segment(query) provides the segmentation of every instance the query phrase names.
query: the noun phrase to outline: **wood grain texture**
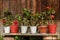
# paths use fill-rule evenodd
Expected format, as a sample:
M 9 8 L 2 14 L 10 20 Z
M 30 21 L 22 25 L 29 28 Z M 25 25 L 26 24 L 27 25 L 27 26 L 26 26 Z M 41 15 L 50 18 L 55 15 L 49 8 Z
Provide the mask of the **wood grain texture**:
M 30 0 L 27 0 L 27 7 L 30 11 Z
M 32 9 L 34 14 L 36 11 L 36 0 L 32 0 L 33 4 Z

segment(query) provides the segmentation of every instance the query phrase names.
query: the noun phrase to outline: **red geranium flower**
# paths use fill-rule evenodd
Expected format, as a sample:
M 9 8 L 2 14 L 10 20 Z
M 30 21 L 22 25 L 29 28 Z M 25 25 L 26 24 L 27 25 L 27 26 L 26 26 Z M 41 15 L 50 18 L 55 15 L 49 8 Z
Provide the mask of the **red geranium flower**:
M 19 24 L 17 20 L 14 20 L 13 24 L 14 22 L 14 25 L 18 25 Z
M 55 17 L 54 15 L 50 15 L 50 16 L 53 20 Z
M 49 6 L 47 6 L 46 9 L 50 10 L 52 8 Z
M 2 19 L 2 23 L 6 23 L 6 20 L 4 19 Z

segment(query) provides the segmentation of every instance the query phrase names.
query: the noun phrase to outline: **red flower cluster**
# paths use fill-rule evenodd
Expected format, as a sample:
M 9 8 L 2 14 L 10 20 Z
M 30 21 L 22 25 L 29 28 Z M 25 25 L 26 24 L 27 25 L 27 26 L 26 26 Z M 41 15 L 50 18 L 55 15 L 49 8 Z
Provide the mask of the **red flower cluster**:
M 6 20 L 4 19 L 0 20 L 3 22 L 1 23 L 6 23 Z
M 51 19 L 54 19 L 56 17 L 54 15 L 50 15 Z
M 18 20 L 14 20 L 13 24 L 18 26 L 19 24 Z
M 51 9 L 51 6 L 47 6 L 46 9 L 51 11 L 52 7 Z M 55 17 L 55 16 L 51 14 L 50 17 L 52 19 L 56 18 Z M 54 13 L 55 13 L 55 11 L 51 12 Z
M 49 10 L 52 8 L 49 6 L 47 6 L 46 9 Z

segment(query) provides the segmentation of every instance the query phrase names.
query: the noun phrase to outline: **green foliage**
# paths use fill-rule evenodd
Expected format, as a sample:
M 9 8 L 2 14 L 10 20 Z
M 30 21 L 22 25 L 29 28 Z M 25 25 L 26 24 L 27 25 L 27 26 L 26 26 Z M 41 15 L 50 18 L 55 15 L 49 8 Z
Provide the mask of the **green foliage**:
M 19 13 L 16 13 L 15 18 L 15 20 L 18 20 L 19 24 L 20 25 L 21 25 L 21 21 L 22 19 Z
M 0 36 L 0 40 L 3 40 L 3 38 L 1 34 Z
M 15 19 L 19 21 L 20 23 L 21 19 L 21 17 L 18 13 L 15 15 Z
M 25 8 L 23 10 L 23 17 L 26 17 L 24 18 L 29 17 L 30 17 L 30 14 L 31 16 L 30 10 L 29 10 Z
M 3 22 L 3 26 L 9 26 L 11 22 L 12 21 L 7 19 L 9 18 L 4 17 L 6 18 L 1 19 L 6 22 Z
M 31 13 L 29 12 L 31 11 L 25 8 L 23 10 L 22 18 L 21 25 L 26 25 L 24 26 L 29 25 L 29 21 Z
M 40 16 L 37 12 L 35 15 L 33 15 L 31 14 L 30 18 L 30 22 L 31 26 L 35 26 L 40 25 L 38 23 Z
M 56 11 L 52 8 L 51 7 L 48 11 L 47 9 L 47 14 L 50 14 L 48 15 L 53 14 L 55 13 L 52 13 Z
M 19 36 L 15 36 L 15 40 L 19 40 Z

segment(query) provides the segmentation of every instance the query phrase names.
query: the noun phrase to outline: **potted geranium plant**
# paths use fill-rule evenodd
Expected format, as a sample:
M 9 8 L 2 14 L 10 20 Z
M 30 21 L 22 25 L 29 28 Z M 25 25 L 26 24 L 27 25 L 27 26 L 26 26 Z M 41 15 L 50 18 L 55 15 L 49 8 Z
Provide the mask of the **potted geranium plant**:
M 47 8 L 47 12 L 49 19 L 48 17 L 49 21 L 48 28 L 49 29 L 49 33 L 54 34 L 56 33 L 56 28 L 57 26 L 55 18 L 55 10 L 52 8 L 48 6 Z
M 26 33 L 27 31 L 27 29 L 29 25 L 29 20 L 30 14 L 30 10 L 29 10 L 25 8 L 24 7 L 22 16 L 21 21 L 21 33 Z
M 47 16 L 46 12 L 41 12 L 40 15 L 40 24 L 39 22 L 40 25 L 38 27 L 38 32 L 41 33 L 47 33 L 47 26 L 48 22 L 46 18 Z
M 4 32 L 6 33 L 10 33 L 10 24 L 12 19 L 12 15 L 10 11 L 7 9 L 6 9 L 4 13 L 4 18 L 3 16 L 2 21 L 4 28 Z
M 8 19 L 4 18 L 2 20 L 4 28 L 4 32 L 6 33 L 10 33 L 10 22 L 6 20 Z M 3 21 L 4 21 L 4 22 L 3 23 Z
M 11 26 L 10 24 L 11 29 L 11 33 L 17 33 L 19 29 L 19 27 L 17 27 L 21 24 L 19 24 L 21 19 L 21 16 L 17 13 L 15 16 L 14 21 L 13 19 Z

